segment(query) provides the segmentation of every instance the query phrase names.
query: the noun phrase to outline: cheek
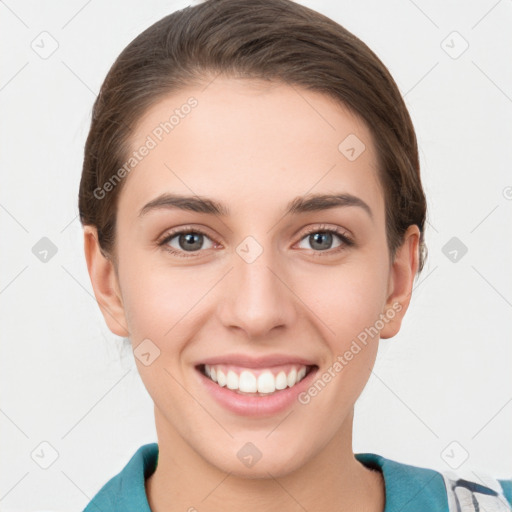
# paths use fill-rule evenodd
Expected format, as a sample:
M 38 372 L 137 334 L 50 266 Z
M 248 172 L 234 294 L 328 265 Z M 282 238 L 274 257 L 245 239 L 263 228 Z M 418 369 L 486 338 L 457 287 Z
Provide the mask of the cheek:
M 201 297 L 205 295 L 205 284 L 195 278 L 189 270 L 185 271 L 164 269 L 160 271 L 147 266 L 135 270 L 126 275 L 126 283 L 123 292 L 125 310 L 130 331 L 135 336 L 140 336 L 164 340 L 172 336 L 183 320 L 185 324 L 193 317 L 194 309 L 198 307 Z
M 190 340 L 194 338 L 203 324 L 198 317 L 201 311 L 201 299 L 207 291 L 201 279 L 194 279 L 193 270 L 162 268 L 157 268 L 146 262 L 146 266 L 137 264 L 133 258 L 124 268 L 125 285 L 123 293 L 125 312 L 139 373 L 148 391 L 157 405 L 174 412 L 178 411 L 182 400 L 186 399 L 180 387 L 170 375 L 180 376 L 179 368 L 182 364 L 182 354 Z M 136 356 L 140 352 L 149 352 L 154 359 L 147 364 Z M 168 395 L 175 398 L 167 404 Z M 136 350 L 140 343 L 141 349 Z
M 361 260 L 354 264 L 312 269 L 310 273 L 303 273 L 300 280 L 300 290 L 297 294 L 302 297 L 307 297 L 306 303 L 318 317 L 317 325 L 323 324 L 326 338 L 332 340 L 332 349 L 344 350 L 345 346 L 364 329 L 374 325 L 383 309 L 385 302 L 388 276 L 384 265 L 377 261 L 371 262 Z
M 379 341 L 378 321 L 383 310 L 387 280 L 387 274 L 377 261 L 374 266 L 363 265 L 356 271 L 356 265 L 331 270 L 328 276 L 323 277 L 316 274 L 313 280 L 306 279 L 308 284 L 315 284 L 310 295 L 313 310 L 319 318 L 315 322 L 326 349 L 326 358 L 323 362 L 321 370 L 304 398 L 310 407 L 309 411 L 320 418 L 323 410 L 331 410 L 333 429 L 341 422 L 364 388 L 369 378 L 377 356 Z

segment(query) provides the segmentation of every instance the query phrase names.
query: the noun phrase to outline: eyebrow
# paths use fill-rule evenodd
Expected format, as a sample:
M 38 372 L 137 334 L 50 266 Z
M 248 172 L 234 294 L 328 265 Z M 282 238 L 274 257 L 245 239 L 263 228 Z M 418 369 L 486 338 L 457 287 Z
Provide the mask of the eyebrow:
M 139 217 L 142 217 L 151 211 L 163 209 L 178 209 L 225 217 L 230 215 L 230 210 L 226 205 L 206 197 L 194 196 L 186 196 L 169 193 L 164 193 L 147 203 L 139 212 Z M 373 214 L 368 204 L 358 197 L 347 193 L 339 194 L 312 194 L 297 197 L 288 203 L 286 208 L 285 215 L 325 210 L 340 207 L 361 207 L 373 220 Z

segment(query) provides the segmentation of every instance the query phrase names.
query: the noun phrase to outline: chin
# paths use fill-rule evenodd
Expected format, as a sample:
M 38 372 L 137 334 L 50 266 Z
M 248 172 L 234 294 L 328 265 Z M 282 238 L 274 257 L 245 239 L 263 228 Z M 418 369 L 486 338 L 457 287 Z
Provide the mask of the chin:
M 216 457 L 210 449 L 205 452 L 214 455 L 214 457 L 206 457 L 207 461 L 222 471 L 235 477 L 247 479 L 266 479 L 274 477 L 279 478 L 284 477 L 294 472 L 302 467 L 306 462 L 305 452 L 303 448 L 290 445 L 286 446 L 286 450 L 282 449 L 283 446 L 281 442 L 281 447 L 271 446 L 268 440 L 254 443 L 249 442 L 237 443 L 235 450 L 228 448 Z M 225 453 L 234 454 L 228 457 L 224 457 Z

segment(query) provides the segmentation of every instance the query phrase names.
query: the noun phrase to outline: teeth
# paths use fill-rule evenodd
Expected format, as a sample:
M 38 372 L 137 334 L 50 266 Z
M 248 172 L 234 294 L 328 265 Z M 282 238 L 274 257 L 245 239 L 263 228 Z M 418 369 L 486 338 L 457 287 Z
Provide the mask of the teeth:
M 239 384 L 238 389 L 243 392 L 252 393 L 257 391 L 257 380 L 254 374 L 245 370 L 240 373 Z
M 258 384 L 257 388 L 258 392 L 263 393 L 273 393 L 275 390 L 275 379 L 271 372 L 267 371 L 259 375 L 258 380 Z
M 227 374 L 226 384 L 227 388 L 234 390 L 238 389 L 239 387 L 239 379 L 238 375 L 234 372 L 230 370 Z
M 288 386 L 291 387 L 294 385 L 297 380 L 297 371 L 294 369 L 293 369 L 288 373 L 287 380 Z
M 275 380 L 275 387 L 277 390 L 281 390 L 286 388 L 288 384 L 287 381 L 287 377 L 286 372 L 282 371 L 280 372 L 279 372 Z M 305 370 L 304 373 L 305 375 Z
M 292 387 L 299 382 L 305 377 L 307 370 L 306 366 L 300 365 L 291 368 L 287 374 L 284 370 L 280 370 L 275 376 L 270 369 L 259 371 L 257 375 L 248 369 L 244 369 L 239 373 L 232 369 L 228 369 L 224 366 L 221 370 L 221 365 L 213 366 L 205 365 L 204 372 L 210 379 L 219 384 L 219 386 L 244 393 L 258 393 L 269 394 L 278 390 L 282 390 L 288 387 Z
M 217 383 L 222 387 L 226 385 L 227 381 L 227 379 L 223 371 L 219 370 L 217 372 Z

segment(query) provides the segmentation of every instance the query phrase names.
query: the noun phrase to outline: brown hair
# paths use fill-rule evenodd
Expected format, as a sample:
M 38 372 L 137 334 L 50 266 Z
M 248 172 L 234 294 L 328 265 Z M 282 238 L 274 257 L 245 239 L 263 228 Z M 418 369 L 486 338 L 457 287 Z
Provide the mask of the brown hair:
M 110 190 L 106 201 L 96 192 L 119 171 L 130 152 L 129 141 L 137 122 L 148 109 L 164 96 L 192 85 L 197 85 L 220 73 L 228 77 L 263 79 L 292 84 L 328 95 L 364 119 L 373 136 L 378 156 L 379 177 L 383 187 L 386 209 L 386 232 L 390 253 L 393 258 L 407 228 L 414 223 L 421 232 L 419 272 L 423 267 L 425 255 L 424 226 L 426 215 L 426 201 L 420 178 L 417 142 L 412 121 L 396 84 L 386 67 L 362 41 L 330 18 L 290 0 L 209 0 L 177 11 L 161 19 L 136 37 L 120 54 L 108 73 L 94 104 L 91 126 L 85 146 L 83 168 L 79 191 L 79 211 L 82 224 L 96 226 L 103 255 L 115 258 L 115 231 L 117 202 L 124 180 Z

